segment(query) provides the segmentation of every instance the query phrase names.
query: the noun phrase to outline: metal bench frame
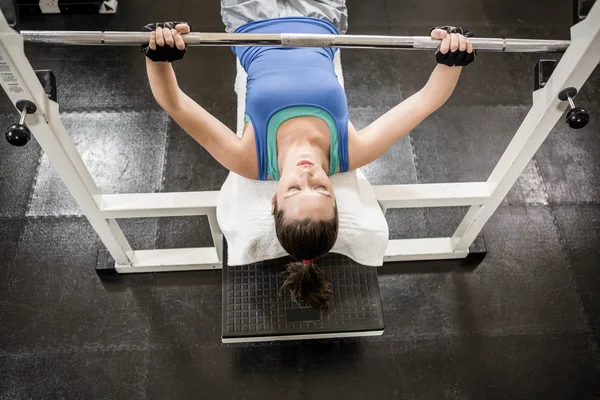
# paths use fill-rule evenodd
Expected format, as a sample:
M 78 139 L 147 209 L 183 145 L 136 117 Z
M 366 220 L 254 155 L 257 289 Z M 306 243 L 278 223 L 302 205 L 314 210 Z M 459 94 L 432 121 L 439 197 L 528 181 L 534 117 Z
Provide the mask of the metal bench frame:
M 103 194 L 96 185 L 75 146 L 60 120 L 58 104 L 48 99 L 23 50 L 23 36 L 10 28 L 2 15 L 0 19 L 0 83 L 14 105 L 18 100 L 28 100 L 36 104 L 37 112 L 26 116 L 26 123 L 71 194 L 115 261 L 115 269 L 120 273 L 151 272 L 222 268 L 222 234 L 216 219 L 217 191 L 130 194 Z M 558 99 L 558 92 L 567 87 L 581 88 L 600 61 L 600 5 L 595 5 L 585 20 L 572 27 L 570 44 L 545 87 L 533 93 L 533 105 L 520 127 L 488 179 L 484 182 L 390 185 L 373 186 L 377 198 L 383 210 L 390 208 L 469 206 L 469 210 L 451 237 L 389 240 L 384 261 L 451 259 L 465 258 L 469 253 L 469 248 L 569 105 Z M 116 221 L 123 218 L 193 216 L 207 215 L 215 246 L 204 248 L 133 250 Z

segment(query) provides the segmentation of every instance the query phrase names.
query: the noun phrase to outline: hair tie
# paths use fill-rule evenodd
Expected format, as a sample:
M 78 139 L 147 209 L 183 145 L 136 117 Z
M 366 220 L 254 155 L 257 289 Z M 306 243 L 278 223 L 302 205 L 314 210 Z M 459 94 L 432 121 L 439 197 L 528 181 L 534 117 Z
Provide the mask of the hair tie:
M 314 259 L 310 259 L 308 260 L 302 260 L 303 264 L 306 265 L 310 265 L 314 263 Z

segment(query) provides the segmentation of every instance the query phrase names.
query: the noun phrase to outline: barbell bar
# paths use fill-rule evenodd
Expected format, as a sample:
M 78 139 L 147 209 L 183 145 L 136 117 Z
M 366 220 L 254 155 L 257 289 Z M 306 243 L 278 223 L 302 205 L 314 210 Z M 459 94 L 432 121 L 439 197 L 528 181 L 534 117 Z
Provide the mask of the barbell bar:
M 392 36 L 358 35 L 304 34 L 285 33 L 279 34 L 216 33 L 207 33 L 191 32 L 183 36 L 185 43 L 190 46 L 262 46 L 285 47 L 324 47 L 378 49 L 399 49 L 432 50 L 438 48 L 440 41 L 426 36 Z M 122 46 L 137 46 L 148 43 L 150 36 L 150 32 L 89 31 L 23 31 L 19 32 L 26 42 L 68 45 L 99 45 Z M 567 40 L 516 39 L 494 38 L 481 38 L 473 37 L 469 39 L 477 51 L 494 52 L 539 52 L 558 53 L 566 51 L 571 43 Z

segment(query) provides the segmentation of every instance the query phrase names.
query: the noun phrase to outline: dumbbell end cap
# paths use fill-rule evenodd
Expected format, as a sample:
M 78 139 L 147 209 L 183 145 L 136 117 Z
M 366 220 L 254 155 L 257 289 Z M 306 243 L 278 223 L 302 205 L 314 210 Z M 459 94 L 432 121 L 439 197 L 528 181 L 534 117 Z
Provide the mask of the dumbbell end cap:
M 575 107 L 568 112 L 566 117 L 566 121 L 569 126 L 574 129 L 580 129 L 584 127 L 588 124 L 590 117 L 589 113 L 584 109 L 580 107 Z
M 27 144 L 31 138 L 31 133 L 28 128 L 24 125 L 18 124 L 12 124 L 7 130 L 6 134 L 6 138 L 9 143 L 14 146 L 21 147 Z

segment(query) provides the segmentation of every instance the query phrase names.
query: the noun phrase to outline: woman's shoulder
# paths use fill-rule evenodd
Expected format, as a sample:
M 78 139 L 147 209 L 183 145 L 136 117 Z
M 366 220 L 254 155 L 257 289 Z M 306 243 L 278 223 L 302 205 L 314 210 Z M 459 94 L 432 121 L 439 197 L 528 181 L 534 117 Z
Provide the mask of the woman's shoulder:
M 348 133 L 347 146 L 348 166 L 349 170 L 357 169 L 353 162 L 355 159 L 360 157 L 360 152 L 362 151 L 361 146 L 362 145 L 359 140 L 359 136 L 358 132 L 353 125 L 349 119 L 348 124 Z
M 254 136 L 254 131 L 251 123 L 245 123 L 244 126 L 241 139 L 242 145 L 242 153 L 244 157 L 244 161 L 242 164 L 242 171 L 235 171 L 236 173 L 249 179 L 257 179 L 258 175 L 258 160 L 256 150 L 256 142 Z

